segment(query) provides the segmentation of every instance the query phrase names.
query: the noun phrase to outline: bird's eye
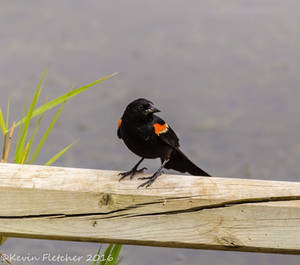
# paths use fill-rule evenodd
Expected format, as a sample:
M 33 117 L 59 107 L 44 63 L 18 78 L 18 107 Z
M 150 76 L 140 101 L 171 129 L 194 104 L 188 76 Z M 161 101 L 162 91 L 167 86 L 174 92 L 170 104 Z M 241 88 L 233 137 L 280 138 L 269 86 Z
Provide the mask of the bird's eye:
M 150 104 L 141 104 L 137 106 L 137 111 L 141 112 L 145 112 L 146 111 L 150 108 Z

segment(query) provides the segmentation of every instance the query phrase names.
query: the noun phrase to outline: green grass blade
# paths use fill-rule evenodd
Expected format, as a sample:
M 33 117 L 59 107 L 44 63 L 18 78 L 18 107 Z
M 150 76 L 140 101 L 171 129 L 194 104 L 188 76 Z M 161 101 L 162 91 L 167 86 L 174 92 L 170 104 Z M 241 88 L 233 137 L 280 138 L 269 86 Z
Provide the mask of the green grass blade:
M 21 126 L 20 126 L 18 130 L 17 141 L 15 153 L 15 157 L 14 161 L 15 163 L 19 160 L 17 150 L 19 149 L 20 141 L 19 142 L 20 138 L 20 134 L 23 128 L 24 124 Z M 26 94 L 23 110 L 22 115 L 22 119 L 24 118 L 27 104 L 28 100 L 28 93 L 26 93 Z
M 77 140 L 75 141 L 66 147 L 51 158 L 48 160 L 49 161 L 44 164 L 47 166 L 48 166 L 55 162 L 56 160 L 60 158 L 60 156 L 61 156 L 75 144 L 79 141 Z
M 118 244 L 115 244 L 112 250 L 110 255 L 110 259 L 111 259 L 113 260 L 109 260 L 107 263 L 107 265 L 116 265 L 116 264 L 118 260 L 119 255 L 122 245 Z
M 56 121 L 61 112 L 63 107 L 65 103 L 66 102 L 64 102 L 59 109 L 49 126 L 46 131 L 42 138 L 33 155 L 30 161 L 30 163 L 31 165 L 34 161 L 40 150 L 48 136 Z
M 7 129 L 5 125 L 4 118 L 3 120 L 3 115 L 1 107 L 0 108 L 0 123 L 2 131 L 4 135 L 7 134 Z
M 3 115 L 1 107 L 0 108 L 0 123 L 1 127 L 4 137 L 3 147 L 2 154 L 2 162 L 4 159 L 6 149 L 7 135 L 8 131 L 7 131 L 3 117 Z
M 9 119 L 10 107 L 10 95 L 8 95 L 7 111 L 6 122 L 6 128 L 8 128 Z
M 28 130 L 32 116 L 34 109 L 40 94 L 40 90 L 41 84 L 45 75 L 47 68 L 46 68 L 43 73 L 39 83 L 37 87 L 36 91 L 31 104 L 29 107 L 28 113 L 27 114 L 24 120 L 24 125 L 20 139 L 20 143 L 17 151 L 17 155 L 18 159 L 16 162 L 18 163 L 22 162 L 19 160 L 22 159 L 25 142 L 28 131 Z
M 45 113 L 41 114 L 37 122 L 33 133 L 28 143 L 28 148 L 25 159 L 24 163 L 26 163 L 27 158 L 29 153 L 31 149 L 32 144 L 38 129 L 41 121 L 44 114 Z
M 119 73 L 114 73 L 112 74 L 107 76 L 89 84 L 76 89 L 69 92 L 45 104 L 34 110 L 32 114 L 32 118 L 43 113 L 44 112 L 52 108 L 69 99 L 82 92 L 90 87 L 95 85 L 101 82 L 118 74 Z M 22 118 L 21 120 L 16 123 L 16 127 L 20 125 L 25 122 L 25 118 Z
M 24 163 L 26 163 L 29 153 L 31 149 L 32 143 L 34 139 L 38 129 L 41 121 L 44 114 L 45 113 L 41 113 L 39 118 L 34 131 L 31 137 L 29 142 L 27 143 L 29 144 L 25 159 Z M 46 103 L 48 100 L 48 96 L 46 99 Z
M 114 244 L 110 244 L 107 248 L 104 254 L 104 256 L 103 260 L 98 264 L 101 265 L 106 265 L 107 263 L 107 259 L 109 256 L 111 252 L 113 245 Z
M 96 256 L 100 257 L 101 247 L 102 246 L 100 246 L 97 252 Z M 94 260 L 93 265 L 97 265 L 97 259 L 95 259 L 95 262 Z

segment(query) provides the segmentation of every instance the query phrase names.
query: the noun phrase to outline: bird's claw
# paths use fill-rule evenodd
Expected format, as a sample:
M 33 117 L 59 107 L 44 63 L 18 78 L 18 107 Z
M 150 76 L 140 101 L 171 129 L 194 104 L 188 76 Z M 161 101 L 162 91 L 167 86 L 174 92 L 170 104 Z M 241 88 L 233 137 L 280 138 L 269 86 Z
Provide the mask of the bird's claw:
M 143 173 L 144 170 L 147 170 L 147 167 L 144 167 L 136 171 L 136 173 Z
M 158 174 L 156 174 L 152 176 L 146 177 L 141 177 L 137 179 L 140 180 L 144 180 L 148 179 L 149 180 L 153 178 L 154 178 L 154 180 L 159 176 L 165 173 L 162 171 Z
M 149 180 L 139 185 L 137 188 L 138 189 L 145 186 L 147 188 L 155 181 L 156 177 L 155 178 L 151 177 L 149 178 L 138 178 L 141 179 L 149 179 Z
M 149 177 L 142 177 L 137 179 L 142 180 L 146 180 L 147 178 L 147 181 L 139 185 L 137 188 L 138 189 L 142 187 L 144 187 L 148 188 L 157 178 L 158 177 L 163 173 L 161 172 L 156 172 L 155 174 Z
M 144 173 L 142 172 L 148 168 L 144 167 L 138 170 L 134 168 L 131 170 L 126 172 L 122 172 L 117 175 L 122 176 L 119 180 L 120 181 L 124 179 L 125 177 L 130 176 L 130 180 L 132 180 L 135 174 L 138 173 Z
M 142 177 L 138 178 L 138 180 L 142 180 L 151 179 L 153 177 L 151 176 L 149 177 Z
M 132 175 L 132 171 L 128 171 L 126 172 L 122 172 L 117 175 L 122 177 L 118 180 L 120 181 L 124 179 L 126 177 L 130 175 L 131 176 Z

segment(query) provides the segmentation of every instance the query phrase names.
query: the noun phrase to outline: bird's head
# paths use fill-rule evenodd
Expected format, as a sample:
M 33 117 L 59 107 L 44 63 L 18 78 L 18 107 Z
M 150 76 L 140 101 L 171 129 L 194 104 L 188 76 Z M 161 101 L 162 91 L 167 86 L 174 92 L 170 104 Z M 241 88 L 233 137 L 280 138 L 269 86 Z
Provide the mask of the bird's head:
M 147 119 L 152 117 L 154 113 L 159 112 L 161 111 L 154 107 L 152 102 L 148 100 L 143 98 L 138 98 L 140 99 L 137 99 L 132 102 L 127 106 L 123 116 L 126 117 L 133 119 L 140 120 L 142 120 Z

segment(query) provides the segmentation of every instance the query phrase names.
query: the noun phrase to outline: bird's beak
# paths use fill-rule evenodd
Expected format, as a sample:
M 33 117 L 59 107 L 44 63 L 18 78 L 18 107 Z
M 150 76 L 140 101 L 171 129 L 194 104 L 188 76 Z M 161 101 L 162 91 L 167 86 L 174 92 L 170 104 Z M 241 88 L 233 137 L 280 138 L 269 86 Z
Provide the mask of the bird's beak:
M 160 112 L 160 110 L 152 106 L 145 111 L 148 113 L 155 113 Z

